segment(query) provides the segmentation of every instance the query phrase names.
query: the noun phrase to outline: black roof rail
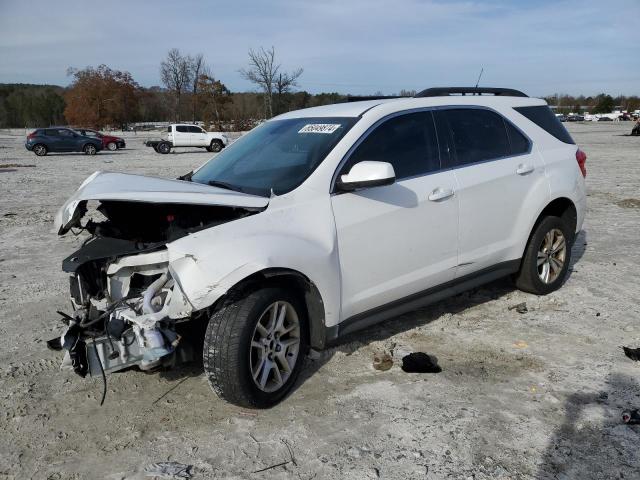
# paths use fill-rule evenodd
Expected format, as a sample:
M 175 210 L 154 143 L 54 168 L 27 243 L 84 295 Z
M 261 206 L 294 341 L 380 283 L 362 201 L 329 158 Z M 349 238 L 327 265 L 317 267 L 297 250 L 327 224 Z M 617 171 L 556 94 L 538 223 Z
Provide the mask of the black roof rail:
M 489 95 L 500 96 L 523 97 L 528 97 L 526 94 L 518 90 L 506 88 L 482 87 L 437 87 L 435 88 L 428 88 L 416 94 L 414 98 L 460 95 Z
M 347 96 L 346 98 L 346 102 L 366 101 L 369 100 L 392 99 L 401 98 L 410 98 L 412 97 L 400 96 L 377 96 L 373 95 L 375 96 Z

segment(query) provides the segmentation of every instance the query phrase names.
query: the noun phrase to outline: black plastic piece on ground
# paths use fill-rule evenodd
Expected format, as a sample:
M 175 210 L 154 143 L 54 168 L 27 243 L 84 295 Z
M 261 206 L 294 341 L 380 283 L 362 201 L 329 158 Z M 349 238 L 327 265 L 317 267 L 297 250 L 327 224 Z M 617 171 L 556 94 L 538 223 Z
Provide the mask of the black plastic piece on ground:
M 437 87 L 435 88 L 428 88 L 416 94 L 414 98 L 446 96 L 457 95 L 490 95 L 499 96 L 522 97 L 528 97 L 526 94 L 518 90 L 506 88 L 482 87 Z
M 425 353 L 421 352 L 414 352 L 407 355 L 402 358 L 402 370 L 408 373 L 439 373 L 443 370 L 441 368 L 434 359 Z
M 636 409 L 631 411 L 626 411 L 622 413 L 622 419 L 625 424 L 634 425 L 640 424 L 640 410 Z
M 640 348 L 631 348 L 622 346 L 623 350 L 626 356 L 630 359 L 636 361 L 640 361 Z

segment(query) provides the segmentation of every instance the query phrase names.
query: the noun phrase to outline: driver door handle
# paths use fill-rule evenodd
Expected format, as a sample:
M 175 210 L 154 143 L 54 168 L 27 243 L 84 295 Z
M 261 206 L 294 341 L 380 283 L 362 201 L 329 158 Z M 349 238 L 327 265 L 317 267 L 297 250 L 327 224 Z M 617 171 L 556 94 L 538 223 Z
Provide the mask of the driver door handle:
M 534 167 L 526 164 L 520 164 L 515 172 L 519 175 L 525 175 L 533 171 L 534 171 Z
M 443 200 L 450 197 L 454 195 L 454 190 L 452 189 L 444 189 L 439 187 L 435 189 L 434 189 L 428 197 L 429 202 L 430 201 L 438 201 Z

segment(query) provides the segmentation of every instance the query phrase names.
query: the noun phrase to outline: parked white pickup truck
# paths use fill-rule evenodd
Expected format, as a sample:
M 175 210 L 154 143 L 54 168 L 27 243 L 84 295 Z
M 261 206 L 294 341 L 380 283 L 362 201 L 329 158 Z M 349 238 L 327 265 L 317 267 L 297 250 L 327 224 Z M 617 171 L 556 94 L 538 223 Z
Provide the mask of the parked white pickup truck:
M 150 140 L 144 143 L 146 146 L 153 147 L 155 151 L 164 154 L 169 153 L 173 147 L 196 147 L 205 148 L 210 152 L 218 152 L 229 144 L 228 137 L 222 133 L 218 132 L 208 132 L 196 125 L 184 124 L 173 124 L 168 126 L 167 130 L 168 134 L 166 139 L 158 140 Z

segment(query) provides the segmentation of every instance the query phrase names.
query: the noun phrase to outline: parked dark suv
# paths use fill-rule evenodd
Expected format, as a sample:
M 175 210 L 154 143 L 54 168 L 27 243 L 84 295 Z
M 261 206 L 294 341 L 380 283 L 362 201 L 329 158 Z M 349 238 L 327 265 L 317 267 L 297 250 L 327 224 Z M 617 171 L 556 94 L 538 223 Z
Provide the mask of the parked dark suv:
M 43 156 L 50 152 L 83 152 L 89 155 L 94 155 L 103 148 L 101 139 L 84 136 L 74 130 L 67 128 L 47 128 L 45 129 L 38 129 L 28 135 L 25 144 L 27 150 L 32 151 L 38 156 Z

